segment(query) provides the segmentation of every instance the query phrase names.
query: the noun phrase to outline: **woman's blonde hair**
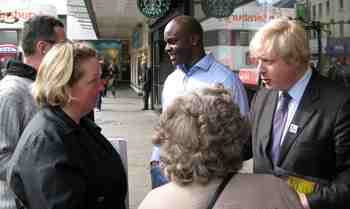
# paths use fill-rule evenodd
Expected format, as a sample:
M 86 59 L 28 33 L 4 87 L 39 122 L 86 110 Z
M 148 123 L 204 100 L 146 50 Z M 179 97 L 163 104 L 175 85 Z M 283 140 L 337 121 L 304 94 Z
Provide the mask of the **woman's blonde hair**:
M 68 92 L 68 88 L 77 82 L 83 75 L 83 71 L 80 66 L 81 62 L 92 57 L 96 57 L 96 51 L 88 46 L 87 44 L 81 43 L 73 43 L 66 41 L 68 42 L 58 43 L 53 46 L 45 56 L 39 67 L 37 77 L 33 85 L 33 95 L 35 100 L 39 106 L 46 104 L 54 106 L 58 105 L 63 106 L 69 102 L 72 99 Z
M 272 20 L 261 28 L 259 30 L 254 36 L 250 43 L 250 52 L 252 56 L 259 56 L 260 53 L 274 55 L 282 58 L 286 63 L 291 64 L 298 64 L 307 67 L 309 62 L 310 58 L 309 42 L 305 31 L 301 25 L 295 21 L 284 18 L 281 18 Z
M 249 127 L 247 122 L 240 114 L 239 107 L 232 100 L 231 94 L 222 87 L 207 88 L 176 99 L 161 115 L 159 124 L 156 128 L 152 143 L 160 145 L 161 162 L 164 166 L 164 170 L 167 176 L 173 180 L 183 185 L 194 182 L 206 184 L 213 178 L 226 176 L 230 172 L 236 172 L 242 167 L 241 150 L 243 142 L 248 139 Z

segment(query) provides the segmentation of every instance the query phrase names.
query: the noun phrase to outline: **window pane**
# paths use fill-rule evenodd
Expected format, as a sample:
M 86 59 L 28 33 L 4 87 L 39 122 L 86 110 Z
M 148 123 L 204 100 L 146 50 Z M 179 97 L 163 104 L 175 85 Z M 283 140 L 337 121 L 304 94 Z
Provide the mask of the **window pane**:
M 4 30 L 0 30 L 0 44 L 16 44 L 17 46 L 17 31 L 13 30 L 7 30 L 9 31 Z

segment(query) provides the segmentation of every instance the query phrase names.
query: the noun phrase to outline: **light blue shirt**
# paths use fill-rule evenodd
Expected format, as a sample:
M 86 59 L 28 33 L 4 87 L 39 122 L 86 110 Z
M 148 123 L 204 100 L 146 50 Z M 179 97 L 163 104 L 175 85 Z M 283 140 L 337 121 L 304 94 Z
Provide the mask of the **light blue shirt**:
M 247 97 L 246 92 L 240 80 L 232 71 L 222 64 L 217 62 L 213 56 L 210 54 L 204 57 L 200 60 L 186 72 L 177 65 L 177 69 L 168 76 L 164 84 L 162 95 L 162 106 L 163 110 L 177 97 L 188 93 L 189 92 L 211 86 L 216 83 L 220 83 L 231 93 L 233 97 L 233 101 L 239 105 L 241 114 L 246 115 L 249 110 Z
M 307 85 L 309 82 L 312 74 L 312 70 L 308 69 L 305 73 L 302 78 L 297 81 L 289 90 L 288 93 L 291 97 L 291 99 L 288 105 L 288 112 L 287 119 L 281 140 L 281 145 L 283 142 L 287 131 L 293 132 L 297 133 L 298 126 L 294 124 L 290 124 L 294 116 L 299 105 Z M 283 93 L 280 90 L 279 94 Z
M 238 104 L 240 111 L 242 115 L 246 115 L 249 110 L 247 95 L 243 85 L 237 76 L 228 68 L 222 64 L 216 61 L 214 57 L 210 53 L 201 59 L 194 65 L 188 70 L 184 70 L 179 66 L 168 76 L 164 84 L 162 95 L 162 105 L 163 111 L 173 102 L 175 98 L 186 94 L 192 91 L 212 86 L 217 83 L 221 83 L 232 95 L 234 102 Z M 151 161 L 159 161 L 159 148 L 156 146 L 154 146 L 151 158 Z

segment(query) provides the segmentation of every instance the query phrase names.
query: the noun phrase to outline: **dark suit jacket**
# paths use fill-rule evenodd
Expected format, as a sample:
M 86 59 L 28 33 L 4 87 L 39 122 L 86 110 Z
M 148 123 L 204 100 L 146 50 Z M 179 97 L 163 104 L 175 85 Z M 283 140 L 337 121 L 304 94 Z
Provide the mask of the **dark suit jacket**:
M 320 76 L 317 72 L 313 72 L 311 79 L 306 88 L 297 110 L 291 123 L 298 126 L 296 133 L 292 133 L 288 131 L 281 147 L 280 155 L 277 164 L 277 169 L 273 169 L 273 166 L 269 156 L 269 145 L 271 141 L 271 131 L 274 111 L 277 103 L 278 91 L 270 90 L 264 88 L 259 91 L 252 102 L 250 117 L 252 128 L 252 139 L 244 151 L 245 158 L 247 159 L 253 155 L 254 161 L 254 172 L 259 173 L 271 173 L 278 174 L 278 170 L 282 170 L 295 175 L 304 177 L 310 180 L 314 180 L 320 184 L 314 193 L 307 195 L 311 209 L 335 208 L 337 209 L 348 208 L 350 204 L 350 91 L 326 78 Z
M 148 92 L 151 91 L 152 83 L 152 69 L 147 67 L 145 67 L 145 71 L 143 77 L 144 75 L 143 81 L 144 79 L 143 90 Z

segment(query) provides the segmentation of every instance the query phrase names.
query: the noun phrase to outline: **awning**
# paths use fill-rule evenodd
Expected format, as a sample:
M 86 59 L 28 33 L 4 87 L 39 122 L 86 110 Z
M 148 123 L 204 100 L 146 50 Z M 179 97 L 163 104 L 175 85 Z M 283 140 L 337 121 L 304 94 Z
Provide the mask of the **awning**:
M 327 41 L 326 52 L 328 56 L 350 56 L 350 38 L 328 38 Z

